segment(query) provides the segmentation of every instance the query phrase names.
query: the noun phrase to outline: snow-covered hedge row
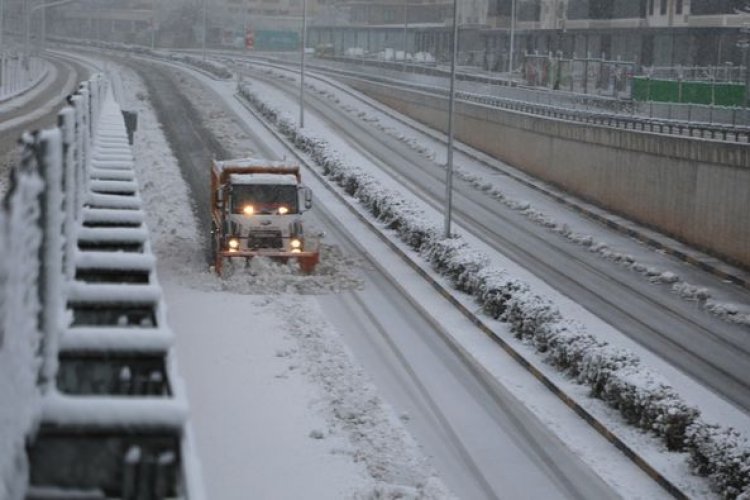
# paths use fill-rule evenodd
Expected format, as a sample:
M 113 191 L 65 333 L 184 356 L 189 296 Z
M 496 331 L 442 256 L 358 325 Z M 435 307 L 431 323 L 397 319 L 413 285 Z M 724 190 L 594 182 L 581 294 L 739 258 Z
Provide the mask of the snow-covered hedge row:
M 509 324 L 514 335 L 544 355 L 544 359 L 580 383 L 590 386 L 591 394 L 618 410 L 629 423 L 659 436 L 669 450 L 688 450 L 697 473 L 709 476 L 718 492 L 732 499 L 744 490 L 750 491 L 750 444 L 731 430 L 708 424 L 700 420 L 698 410 L 688 405 L 663 378 L 647 369 L 632 352 L 614 347 L 586 332 L 582 325 L 566 320 L 549 300 L 533 293 L 526 284 L 510 276 L 503 270 L 491 267 L 486 256 L 474 250 L 461 237 L 441 238 L 441 229 L 426 221 L 419 206 L 384 188 L 382 184 L 362 170 L 342 162 L 323 140 L 310 136 L 297 128 L 294 122 L 256 96 L 248 85 L 240 85 L 240 94 L 299 149 L 311 157 L 327 176 L 363 205 L 388 228 L 396 231 L 401 239 L 430 262 L 437 271 L 448 278 L 456 289 L 472 295 L 488 315 Z
M 185 54 L 170 53 L 166 54 L 169 59 L 187 64 L 197 68 L 201 69 L 210 73 L 218 78 L 229 79 L 233 76 L 232 72 L 224 65 L 211 60 L 201 58 Z M 149 55 L 156 57 L 165 57 L 164 53 L 149 50 Z

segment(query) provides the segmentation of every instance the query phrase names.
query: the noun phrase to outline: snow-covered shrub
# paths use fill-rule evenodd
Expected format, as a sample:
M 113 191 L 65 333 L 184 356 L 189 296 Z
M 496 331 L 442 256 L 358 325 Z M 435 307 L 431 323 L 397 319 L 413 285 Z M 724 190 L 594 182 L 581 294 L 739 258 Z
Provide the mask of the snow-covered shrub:
M 433 238 L 423 254 L 437 271 L 448 277 L 455 288 L 471 295 L 476 294 L 479 283 L 475 278 L 478 271 L 488 266 L 489 260 L 487 256 L 471 247 L 461 238 L 453 237 L 449 238 Z
M 508 302 L 516 295 L 520 293 L 527 293 L 530 289 L 525 283 L 507 276 L 503 273 L 499 273 L 493 276 L 491 281 L 485 277 L 485 281 L 478 287 L 476 296 L 485 313 L 495 319 L 501 319 L 505 317 Z
M 626 366 L 610 374 L 601 396 L 606 401 L 619 410 L 622 416 L 631 424 L 660 435 L 669 450 L 682 450 L 686 442 L 685 431 L 699 416 L 698 410 L 686 404 L 668 383 L 638 363 Z
M 591 388 L 591 393 L 596 397 L 601 397 L 613 373 L 630 366 L 637 366 L 640 362 L 638 357 L 628 350 L 614 347 L 609 345 L 603 345 L 603 346 L 591 348 L 586 351 L 580 360 L 580 364 L 577 370 L 578 374 L 577 377 L 579 381 L 587 383 Z
M 535 339 L 535 344 L 538 343 L 546 349 L 545 361 L 579 380 L 579 376 L 584 367 L 583 359 L 591 350 L 604 345 L 601 341 L 579 328 L 568 328 L 569 325 L 564 322 L 558 322 L 543 326 L 540 330 L 541 335 L 539 340 Z
M 733 429 L 698 421 L 688 427 L 686 432 L 691 464 L 699 474 L 709 477 L 718 493 L 725 498 L 734 498 L 744 493 L 750 496 L 750 442 Z
M 512 293 L 506 302 L 505 310 L 503 314 L 500 318 L 510 324 L 511 330 L 517 338 L 527 341 L 533 341 L 537 331 L 542 325 L 553 323 L 562 319 L 559 312 L 548 299 L 532 293 Z

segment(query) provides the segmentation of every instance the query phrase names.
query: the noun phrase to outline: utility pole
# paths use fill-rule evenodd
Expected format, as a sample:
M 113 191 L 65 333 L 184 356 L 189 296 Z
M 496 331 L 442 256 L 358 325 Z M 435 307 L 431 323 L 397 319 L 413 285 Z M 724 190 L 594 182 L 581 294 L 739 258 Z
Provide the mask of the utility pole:
M 455 78 L 458 47 L 458 4 L 459 0 L 454 0 L 453 19 L 453 43 L 451 65 L 448 123 L 448 140 L 446 170 L 446 206 L 444 226 L 444 238 L 450 238 L 452 204 L 453 158 L 454 113 L 455 101 Z

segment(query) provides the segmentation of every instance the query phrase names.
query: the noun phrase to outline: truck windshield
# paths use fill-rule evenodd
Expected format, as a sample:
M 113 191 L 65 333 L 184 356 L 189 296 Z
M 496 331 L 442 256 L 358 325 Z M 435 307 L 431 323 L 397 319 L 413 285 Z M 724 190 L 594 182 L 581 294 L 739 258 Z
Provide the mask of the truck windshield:
M 235 213 L 248 213 L 247 207 L 252 207 L 250 213 L 261 214 L 268 214 L 277 213 L 279 209 L 283 207 L 287 210 L 283 213 L 296 213 L 298 200 L 297 187 L 294 185 L 282 185 L 258 184 L 256 185 L 234 185 L 232 192 L 232 211 Z

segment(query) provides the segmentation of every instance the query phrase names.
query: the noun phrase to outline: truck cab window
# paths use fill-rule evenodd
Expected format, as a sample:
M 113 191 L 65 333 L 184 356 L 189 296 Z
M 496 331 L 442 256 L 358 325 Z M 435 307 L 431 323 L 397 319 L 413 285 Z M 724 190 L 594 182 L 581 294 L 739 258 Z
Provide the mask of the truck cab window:
M 236 185 L 233 187 L 232 200 L 232 211 L 235 213 L 242 213 L 247 205 L 252 206 L 255 214 L 269 214 L 274 213 L 281 207 L 285 207 L 290 214 L 297 213 L 298 196 L 297 191 L 297 187 L 293 185 L 261 185 Z

